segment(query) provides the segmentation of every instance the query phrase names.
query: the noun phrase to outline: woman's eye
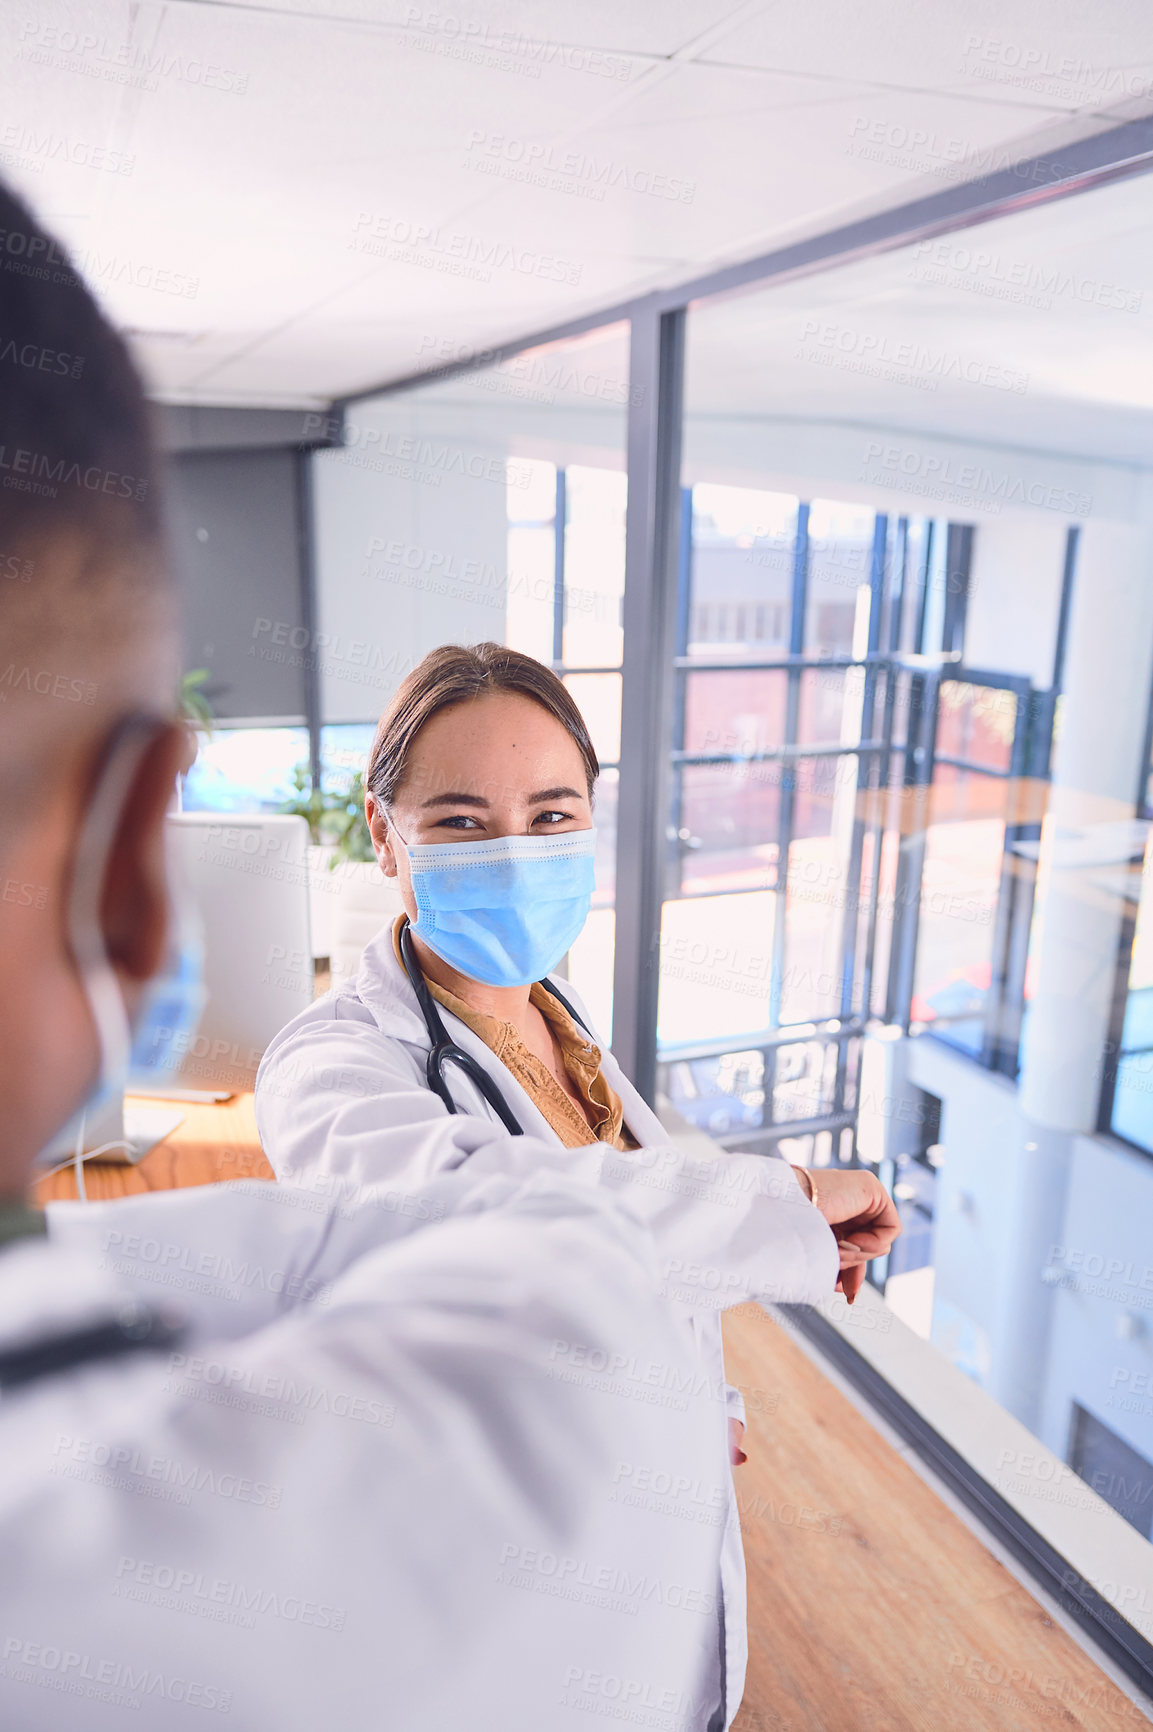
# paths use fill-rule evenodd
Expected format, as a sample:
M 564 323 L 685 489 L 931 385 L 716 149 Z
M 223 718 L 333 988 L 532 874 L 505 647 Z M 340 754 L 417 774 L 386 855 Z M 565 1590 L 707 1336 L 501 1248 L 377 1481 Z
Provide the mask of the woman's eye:
M 478 827 L 477 822 L 474 818 L 464 814 L 456 814 L 438 821 L 434 827 L 441 828 L 451 828 L 463 830 Z
M 573 820 L 574 815 L 560 811 L 547 811 L 537 815 L 533 822 L 547 826 L 553 826 L 560 823 Z

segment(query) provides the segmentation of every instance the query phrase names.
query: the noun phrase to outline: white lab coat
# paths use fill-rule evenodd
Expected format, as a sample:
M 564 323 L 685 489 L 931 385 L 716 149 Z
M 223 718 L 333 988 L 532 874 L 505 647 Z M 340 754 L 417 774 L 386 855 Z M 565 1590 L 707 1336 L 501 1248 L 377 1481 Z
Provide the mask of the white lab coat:
M 707 1396 L 664 1407 L 599 1392 L 593 1367 L 632 1360 L 691 1385 L 695 1361 L 662 1296 L 649 1235 L 586 1178 L 510 1180 L 468 1171 L 434 1180 L 412 1195 L 364 1193 L 356 1210 L 258 1180 L 100 1203 L 51 1205 L 49 1239 L 24 1239 L 0 1251 L 0 1352 L 107 1318 L 132 1294 L 183 1308 L 190 1332 L 176 1351 L 100 1359 L 0 1397 L 0 1723 L 7 1732 L 118 1732 L 132 1722 L 152 1732 L 229 1723 L 243 1732 L 296 1732 L 377 1727 L 396 1732 L 586 1732 L 594 1712 L 629 1703 L 655 1724 L 690 1724 L 708 1661 L 720 1532 L 716 1522 L 666 1519 L 655 1496 L 621 1502 L 621 1483 L 683 1484 L 686 1504 L 716 1513 L 727 1471 Z
M 412 1191 L 465 1162 L 476 1172 L 564 1171 L 594 1159 L 602 1186 L 622 1199 L 653 1231 L 666 1295 L 694 1337 L 704 1380 L 714 1397 L 719 1435 L 726 1435 L 725 1414 L 744 1417 L 739 1394 L 725 1385 L 719 1311 L 748 1299 L 814 1303 L 833 1292 L 839 1261 L 834 1237 L 784 1161 L 718 1152 L 715 1160 L 697 1160 L 670 1147 L 667 1133 L 600 1041 L 605 1077 L 622 1099 L 625 1121 L 642 1148 L 625 1154 L 600 1143 L 579 1151 L 567 1150 L 523 1088 L 478 1037 L 448 1011 L 441 1011 L 450 1037 L 492 1076 L 526 1135 L 511 1138 L 479 1091 L 451 1064 L 445 1074 L 460 1111 L 453 1116 L 426 1084 L 425 1063 L 431 1042 L 414 994 L 395 954 L 390 926 L 369 942 L 355 980 L 333 991 L 295 1018 L 270 1044 L 257 1077 L 256 1110 L 263 1148 L 280 1178 L 326 1195 L 356 1195 L 364 1184 L 385 1184 Z M 747 1660 L 744 1561 L 733 1480 L 726 1474 L 726 1508 L 720 1572 L 724 1657 L 717 1676 L 728 1726 L 740 1705 Z M 587 1012 L 566 981 L 557 985 L 587 1024 Z

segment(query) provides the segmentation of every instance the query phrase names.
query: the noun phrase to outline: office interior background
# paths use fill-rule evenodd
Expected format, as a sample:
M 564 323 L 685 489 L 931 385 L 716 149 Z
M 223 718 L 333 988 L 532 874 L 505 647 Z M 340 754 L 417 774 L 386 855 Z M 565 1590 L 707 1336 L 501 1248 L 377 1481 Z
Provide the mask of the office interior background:
M 1123 0 L 1055 21 L 1033 4 L 791 8 L 680 0 L 659 7 L 529 1 L 453 11 L 386 1 L 177 4 L 32 6 L 4 21 L 11 54 L 0 166 L 58 232 L 129 337 L 159 409 L 190 669 L 214 716 L 184 790 L 185 809 L 231 813 L 347 803 L 382 707 L 423 653 L 443 641 L 505 641 L 553 665 L 587 716 L 600 757 L 598 894 L 566 969 L 631 1075 L 719 1144 L 814 1164 L 868 1162 L 896 1192 L 905 1228 L 855 1323 L 842 1307 L 821 1325 L 932 1432 L 1006 1532 L 1038 1535 L 1071 1600 L 1133 1670 L 1153 1655 L 1153 136 L 1153 25 Z M 349 870 L 315 872 L 314 949 L 341 969 L 386 910 L 353 844 Z

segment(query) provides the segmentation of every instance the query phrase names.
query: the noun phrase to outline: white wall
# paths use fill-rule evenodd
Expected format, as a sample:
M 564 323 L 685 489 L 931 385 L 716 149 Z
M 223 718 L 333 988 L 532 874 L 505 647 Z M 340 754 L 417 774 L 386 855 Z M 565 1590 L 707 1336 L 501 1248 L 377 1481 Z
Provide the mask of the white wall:
M 1100 1135 L 1075 1137 L 1061 1226 L 1029 1270 L 1014 1268 L 1011 1199 L 1023 1164 L 1022 1122 L 1013 1085 L 931 1039 L 923 1037 L 908 1042 L 909 1079 L 942 1100 L 941 1142 L 944 1150 L 934 1231 L 934 1341 L 947 1353 L 957 1340 L 957 1317 L 970 1319 L 988 1347 L 987 1372 L 978 1380 L 997 1394 L 1001 1367 L 1016 1357 L 1018 1320 L 1005 1302 L 1018 1274 L 1034 1285 L 1037 1302 L 1049 1312 L 1048 1347 L 1039 1380 L 1044 1393 L 1034 1432 L 1063 1460 L 1067 1453 L 1072 1402 L 1080 1403 L 1143 1454 L 1153 1460 L 1153 1159 Z M 1045 1267 L 1057 1270 L 1065 1285 L 1046 1285 L 1041 1276 Z
M 414 400 L 401 397 L 388 408 L 351 419 L 349 446 L 315 454 L 313 464 L 321 713 L 326 722 L 374 722 L 403 678 L 428 650 L 445 641 L 471 642 L 504 639 L 507 549 L 507 490 L 520 471 L 509 463 L 503 444 L 478 437 L 429 433 Z
M 511 596 L 524 635 L 524 607 L 537 607 L 545 625 L 541 643 L 551 642 L 552 575 L 527 594 L 528 574 L 509 570 L 508 503 L 523 502 L 531 482 L 531 460 L 623 469 L 624 410 L 515 400 L 486 388 L 508 380 L 490 372 L 450 397 L 444 391 L 408 393 L 353 408 L 346 421 L 346 447 L 317 453 L 312 460 L 317 583 L 321 714 L 326 722 L 374 722 L 403 677 L 430 649 L 443 642 L 505 641 Z
M 1004 1295 L 1012 1247 L 1007 1201 L 1020 1145 L 1020 1123 L 1015 1086 L 1005 1078 L 985 1070 L 932 1038 L 919 1037 L 907 1042 L 908 1080 L 942 1100 L 941 1143 L 945 1154 L 938 1175 L 933 1247 L 935 1312 L 933 1340 L 955 1359 L 966 1322 L 974 1327 L 976 1352 L 966 1352 L 967 1367 L 987 1389 L 993 1387 L 998 1362 L 1009 1344 L 1001 1339 Z
M 1046 1439 L 1058 1440 L 1064 1454 L 1072 1401 L 1077 1401 L 1148 1458 L 1153 1459 L 1153 1160 L 1105 1137 L 1076 1138 L 1062 1240 L 1049 1249 L 1049 1266 L 1063 1275 L 1054 1292 L 1053 1338 L 1047 1376 L 1048 1396 L 1043 1423 Z
M 1001 520 L 982 520 L 975 534 L 965 633 L 965 662 L 973 668 L 1014 674 L 1028 678 L 1039 689 L 1047 689 L 1052 682 L 1067 529 L 1065 520 L 1035 512 L 1027 517 L 1014 515 Z

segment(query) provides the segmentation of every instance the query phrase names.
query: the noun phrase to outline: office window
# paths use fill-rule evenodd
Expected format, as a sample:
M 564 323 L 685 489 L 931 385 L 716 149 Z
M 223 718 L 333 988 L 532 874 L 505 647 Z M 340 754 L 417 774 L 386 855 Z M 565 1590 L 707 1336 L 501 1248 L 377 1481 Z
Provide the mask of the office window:
M 217 727 L 211 737 L 200 737 L 196 760 L 182 783 L 182 807 L 187 811 L 256 812 L 277 812 L 284 801 L 293 797 L 293 775 L 298 765 L 308 766 L 309 749 L 307 728 L 237 728 Z
M 734 1085 L 731 1134 L 768 1148 L 796 1135 L 796 1120 L 822 1120 L 820 1135 L 852 1138 L 858 1036 L 871 1012 L 883 1014 L 895 989 L 886 973 L 892 932 L 905 771 L 920 748 L 925 682 L 918 660 L 925 643 L 931 547 L 947 545 L 948 524 L 885 514 L 847 502 L 702 481 L 686 490 L 680 616 L 686 623 L 677 668 L 667 891 L 662 932 L 659 1053 L 674 1095 L 685 1065 L 714 1065 L 718 1045 L 758 1036 L 763 1071 L 753 1116 L 749 1089 Z M 685 1105 L 690 1119 L 717 1124 L 724 1113 L 713 1104 Z M 819 1024 L 807 1045 L 786 1042 L 790 1027 Z M 765 646 L 749 627 L 759 619 L 772 622 L 773 639 Z
M 1153 648 L 1148 472 L 1153 466 L 1153 348 L 1137 291 L 1086 300 L 1074 288 L 1084 275 L 1122 285 L 1145 281 L 1135 234 L 1149 189 L 1137 179 L 982 224 L 980 249 L 958 234 L 689 306 L 681 481 L 685 493 L 658 1021 L 659 1080 L 681 1112 L 726 1145 L 812 1163 L 871 1162 L 893 1188 L 906 1231 L 872 1279 L 889 1307 L 987 1395 L 1033 1437 L 1035 1456 L 1013 1441 L 980 1468 L 997 1493 L 1106 1595 L 1133 1584 L 1122 1615 L 1153 1640 L 1153 1426 L 1147 1273 L 1153 1182 L 1153 825 L 1148 719 Z M 1079 1535 L 1053 1515 L 1052 1473 L 1081 1513 Z M 993 291 L 1009 269 L 1039 302 Z

